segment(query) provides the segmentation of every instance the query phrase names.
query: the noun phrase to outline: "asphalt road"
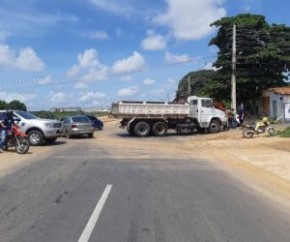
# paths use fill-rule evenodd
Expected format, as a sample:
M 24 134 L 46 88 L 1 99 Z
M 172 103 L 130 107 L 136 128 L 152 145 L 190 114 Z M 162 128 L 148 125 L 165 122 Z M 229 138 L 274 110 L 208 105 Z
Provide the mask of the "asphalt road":
M 102 133 L 120 141 L 117 147 L 111 144 L 107 145 L 101 142 L 101 137 L 97 132 L 97 138 L 89 140 L 85 139 L 74 139 L 65 144 L 61 143 L 48 158 L 43 158 L 0 179 L 0 241 L 41 242 L 51 241 L 58 242 L 88 241 L 107 242 L 205 242 L 222 241 L 259 242 L 290 241 L 290 224 L 289 213 L 278 208 L 275 204 L 239 181 L 219 167 L 215 161 L 201 160 L 190 155 L 166 151 L 162 153 L 150 146 L 150 138 L 146 140 L 146 147 L 135 149 L 125 145 L 128 137 L 123 137 L 107 130 Z M 175 137 L 170 137 L 165 142 L 174 142 Z

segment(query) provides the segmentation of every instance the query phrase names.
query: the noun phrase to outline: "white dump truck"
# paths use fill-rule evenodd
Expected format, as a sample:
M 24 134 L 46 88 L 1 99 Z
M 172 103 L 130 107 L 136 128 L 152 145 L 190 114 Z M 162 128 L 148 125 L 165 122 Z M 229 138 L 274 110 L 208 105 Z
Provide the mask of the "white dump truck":
M 150 135 L 159 136 L 163 136 L 167 134 L 168 129 L 174 129 L 179 133 L 187 132 L 196 130 L 200 132 L 207 131 L 213 133 L 217 132 L 227 127 L 227 118 L 224 111 L 214 108 L 213 101 L 211 98 L 200 97 L 194 96 L 190 96 L 185 104 L 177 104 L 165 102 L 153 102 L 131 101 L 121 101 L 113 103 L 112 106 L 111 115 L 116 118 L 121 118 L 121 128 L 126 128 L 129 133 L 140 137 L 144 137 Z

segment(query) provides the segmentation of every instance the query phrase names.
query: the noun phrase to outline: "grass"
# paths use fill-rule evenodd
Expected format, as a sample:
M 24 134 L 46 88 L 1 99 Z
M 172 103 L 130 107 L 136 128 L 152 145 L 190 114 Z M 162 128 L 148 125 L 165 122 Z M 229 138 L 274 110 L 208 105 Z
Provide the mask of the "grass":
M 285 128 L 285 129 L 278 132 L 278 135 L 281 137 L 290 137 L 290 127 L 289 127 Z

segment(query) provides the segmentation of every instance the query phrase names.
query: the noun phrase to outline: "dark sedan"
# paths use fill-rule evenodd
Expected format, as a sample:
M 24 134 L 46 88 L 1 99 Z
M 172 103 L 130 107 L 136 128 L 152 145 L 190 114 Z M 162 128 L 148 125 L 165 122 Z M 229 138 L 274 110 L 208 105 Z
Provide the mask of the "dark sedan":
M 92 115 L 83 115 L 89 118 L 93 124 L 93 127 L 98 130 L 102 130 L 104 126 L 103 122 L 94 116 Z

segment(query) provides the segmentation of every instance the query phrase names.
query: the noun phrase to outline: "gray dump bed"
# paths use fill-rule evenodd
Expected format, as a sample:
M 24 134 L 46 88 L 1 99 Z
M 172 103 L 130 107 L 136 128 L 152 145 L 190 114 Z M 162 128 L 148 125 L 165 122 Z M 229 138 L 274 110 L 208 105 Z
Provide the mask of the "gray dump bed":
M 112 104 L 112 109 L 111 113 L 114 117 L 118 118 L 122 118 L 145 117 L 153 117 L 174 118 L 183 118 L 189 115 L 189 104 L 176 104 L 165 102 L 156 102 L 124 101 L 120 101 Z

